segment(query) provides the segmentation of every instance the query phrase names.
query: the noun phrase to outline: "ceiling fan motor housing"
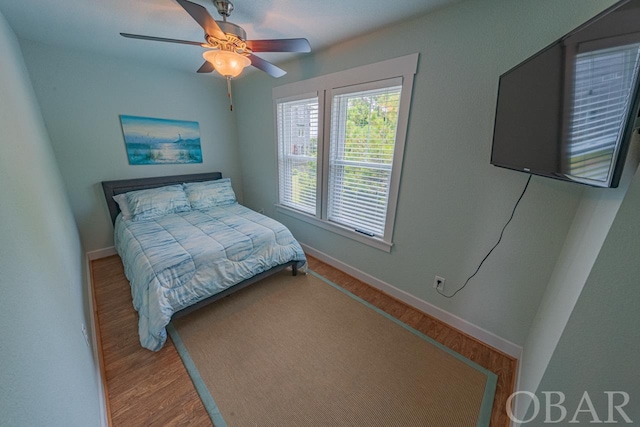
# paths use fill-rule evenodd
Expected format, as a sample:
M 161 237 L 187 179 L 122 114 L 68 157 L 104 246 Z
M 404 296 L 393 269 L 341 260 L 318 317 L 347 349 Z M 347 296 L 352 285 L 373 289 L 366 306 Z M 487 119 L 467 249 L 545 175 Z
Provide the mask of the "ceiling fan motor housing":
M 210 47 L 224 51 L 229 51 L 237 53 L 241 55 L 247 55 L 251 53 L 251 49 L 248 48 L 246 41 L 246 33 L 242 28 L 235 24 L 228 22 L 216 21 L 220 28 L 226 35 L 226 39 L 224 40 L 219 39 L 209 34 L 205 34 L 205 37 Z
M 216 22 L 222 31 L 227 34 L 232 34 L 241 39 L 244 40 L 247 38 L 245 30 L 241 27 L 237 25 L 230 22 L 224 21 L 216 21 Z

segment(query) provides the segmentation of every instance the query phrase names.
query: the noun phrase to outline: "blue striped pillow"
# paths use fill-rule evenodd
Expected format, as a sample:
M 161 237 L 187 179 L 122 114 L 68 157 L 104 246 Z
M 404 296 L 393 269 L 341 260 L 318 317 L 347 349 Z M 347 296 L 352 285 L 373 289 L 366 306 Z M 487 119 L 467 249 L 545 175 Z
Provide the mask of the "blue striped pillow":
M 231 185 L 230 177 L 218 180 L 184 184 L 184 189 L 190 204 L 193 209 L 205 209 L 217 206 L 223 206 L 236 203 L 236 197 Z
M 155 218 L 172 213 L 181 212 L 192 210 L 181 185 L 171 185 L 152 189 L 135 191 L 126 193 L 127 200 L 133 221 L 137 221 Z

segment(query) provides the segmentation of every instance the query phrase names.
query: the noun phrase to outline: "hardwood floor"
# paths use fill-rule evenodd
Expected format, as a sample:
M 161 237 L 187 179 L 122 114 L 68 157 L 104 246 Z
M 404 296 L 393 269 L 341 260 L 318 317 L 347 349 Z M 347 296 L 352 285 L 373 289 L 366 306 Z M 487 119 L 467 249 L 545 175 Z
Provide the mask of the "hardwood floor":
M 210 419 L 173 344 L 168 340 L 166 345 L 158 352 L 152 352 L 141 347 L 139 342 L 137 329 L 138 317 L 132 305 L 129 283 L 124 275 L 122 264 L 118 255 L 92 261 L 92 272 L 97 319 L 102 350 L 103 370 L 105 378 L 112 426 L 168 426 L 183 425 L 212 426 Z
M 103 374 L 105 378 L 111 422 L 113 427 L 126 426 L 166 426 L 185 425 L 212 426 L 211 422 L 180 359 L 172 342 L 169 338 L 163 349 L 155 353 L 140 347 L 137 331 L 137 314 L 132 307 L 129 284 L 124 275 L 122 264 L 118 255 L 91 261 L 95 306 L 102 352 Z M 310 268 L 328 279 L 350 291 L 411 326 L 498 375 L 497 387 L 491 420 L 491 427 L 507 427 L 509 423 L 505 407 L 507 399 L 514 388 L 516 372 L 516 360 L 443 323 L 308 255 Z

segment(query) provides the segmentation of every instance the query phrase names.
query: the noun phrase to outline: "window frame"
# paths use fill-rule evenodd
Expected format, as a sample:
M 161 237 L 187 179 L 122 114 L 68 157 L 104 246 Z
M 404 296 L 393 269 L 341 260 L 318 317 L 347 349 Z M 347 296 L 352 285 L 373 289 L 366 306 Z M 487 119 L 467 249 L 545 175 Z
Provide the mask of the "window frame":
M 402 77 L 396 77 L 388 79 L 380 80 L 337 88 L 332 89 L 327 92 L 328 97 L 331 101 L 328 109 L 329 113 L 329 128 L 330 130 L 334 118 L 331 114 L 333 110 L 333 99 L 337 96 L 379 89 L 398 87 L 403 87 Z M 330 147 L 325 158 L 327 168 L 325 173 L 327 188 L 327 192 L 324 206 L 326 209 L 322 217 L 333 224 L 340 224 L 329 219 L 329 198 L 331 155 L 331 130 L 328 134 L 328 138 L 324 142 Z M 382 238 L 385 241 L 391 241 L 391 235 L 388 234 L 390 226 L 388 225 L 393 224 L 394 219 L 389 217 L 389 203 L 393 198 L 397 198 L 397 194 L 392 194 L 392 186 L 390 182 L 387 198 L 387 209 L 385 213 L 385 232 Z M 395 160 L 397 143 L 400 111 L 398 111 L 398 121 L 396 124 L 396 133 L 395 137 L 393 159 L 391 165 L 390 170 L 392 173 L 396 164 Z M 402 91 L 401 89 L 400 99 L 399 108 L 402 101 Z M 365 167 L 373 168 L 373 164 Z
M 309 215 L 306 211 L 299 210 L 289 206 L 280 204 L 281 197 L 280 190 L 280 176 L 281 172 L 280 167 L 280 141 L 278 131 L 280 127 L 278 119 L 278 103 L 286 103 L 304 100 L 307 99 L 317 98 L 318 102 L 318 126 L 317 133 L 318 142 L 317 151 L 319 152 L 321 149 L 320 143 L 323 139 L 323 128 L 319 125 L 322 114 L 322 110 L 324 106 L 318 91 L 310 91 L 312 92 L 302 93 L 284 98 L 278 99 L 278 102 L 274 102 L 274 113 L 276 129 L 276 149 L 278 185 L 277 205 L 287 209 L 289 209 Z M 320 164 L 318 156 L 316 159 L 316 216 L 320 215 L 319 203 L 318 203 L 321 193 L 321 184 L 318 179 L 319 176 L 318 171 L 322 165 Z
M 284 85 L 272 89 L 275 130 L 277 177 L 277 195 L 276 210 L 281 213 L 387 252 L 390 252 L 393 245 L 393 236 L 408 124 L 413 88 L 414 76 L 417 71 L 418 53 L 404 56 Z M 393 86 L 396 78 L 395 86 L 401 78 L 401 90 L 393 158 L 390 179 L 384 235 L 371 237 L 357 232 L 351 228 L 327 220 L 331 116 L 333 94 L 354 92 L 363 87 L 379 85 L 384 81 L 389 81 L 389 86 Z M 280 204 L 280 184 L 278 118 L 278 103 L 302 98 L 315 93 L 318 98 L 318 144 L 316 216 Z

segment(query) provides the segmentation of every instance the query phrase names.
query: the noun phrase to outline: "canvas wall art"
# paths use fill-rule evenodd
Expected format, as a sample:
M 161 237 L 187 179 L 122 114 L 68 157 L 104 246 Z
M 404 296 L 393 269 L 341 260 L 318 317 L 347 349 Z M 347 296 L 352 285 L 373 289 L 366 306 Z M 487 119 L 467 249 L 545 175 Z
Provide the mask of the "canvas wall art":
M 202 154 L 201 150 L 199 126 L 198 122 L 121 115 L 120 119 L 124 137 L 129 163 L 135 165 L 193 163 L 202 163 Z

